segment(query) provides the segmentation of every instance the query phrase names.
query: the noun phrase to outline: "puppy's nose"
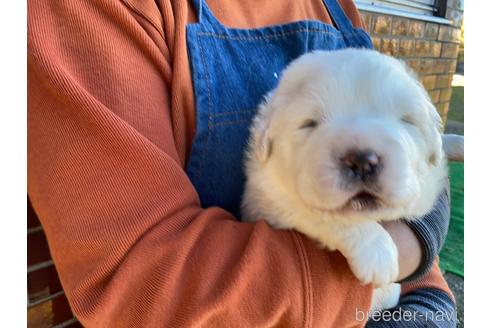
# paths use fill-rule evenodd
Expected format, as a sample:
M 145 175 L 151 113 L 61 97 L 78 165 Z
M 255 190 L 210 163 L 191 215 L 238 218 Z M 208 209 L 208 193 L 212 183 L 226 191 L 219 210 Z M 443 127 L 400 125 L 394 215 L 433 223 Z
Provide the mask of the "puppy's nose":
M 364 181 L 372 177 L 375 177 L 379 171 L 380 165 L 380 161 L 378 155 L 374 151 L 368 150 L 366 151 L 351 151 L 344 155 L 341 159 L 342 165 L 347 169 L 347 173 L 350 177 L 357 178 Z

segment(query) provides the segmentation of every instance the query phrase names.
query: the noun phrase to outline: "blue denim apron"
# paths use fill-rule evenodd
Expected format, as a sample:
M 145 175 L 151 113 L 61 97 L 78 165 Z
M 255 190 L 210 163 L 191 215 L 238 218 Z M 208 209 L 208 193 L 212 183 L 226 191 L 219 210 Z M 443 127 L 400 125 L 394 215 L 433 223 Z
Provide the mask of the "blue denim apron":
M 270 26 L 258 29 L 240 29 L 226 28 L 214 16 L 204 0 L 192 0 L 198 19 L 197 23 L 187 25 L 187 45 L 191 67 L 196 109 L 196 132 L 186 170 L 199 195 L 202 207 L 218 206 L 225 209 L 239 218 L 240 201 L 244 188 L 243 156 L 249 133 L 249 126 L 264 95 L 276 87 L 282 71 L 290 62 L 303 54 L 315 50 L 331 50 L 349 47 L 360 47 L 373 48 L 370 37 L 363 29 L 354 28 L 336 0 L 323 0 L 335 27 L 318 21 L 302 21 L 281 25 Z

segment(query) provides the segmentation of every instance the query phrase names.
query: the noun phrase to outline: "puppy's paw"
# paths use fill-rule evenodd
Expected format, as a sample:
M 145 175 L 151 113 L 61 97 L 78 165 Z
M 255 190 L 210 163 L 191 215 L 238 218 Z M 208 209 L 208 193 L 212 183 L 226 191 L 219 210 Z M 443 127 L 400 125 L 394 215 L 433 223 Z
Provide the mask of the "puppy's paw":
M 370 317 L 375 311 L 380 311 L 391 308 L 397 305 L 400 297 L 401 289 L 401 285 L 397 283 L 393 283 L 374 289 L 372 299 L 370 313 Z
M 349 264 L 355 276 L 364 284 L 372 283 L 377 287 L 386 285 L 395 281 L 398 275 L 398 251 L 396 246 L 387 232 L 382 229 L 381 233 L 371 236 L 365 236 L 366 240 L 361 240 L 357 242 L 351 253 L 347 258 Z

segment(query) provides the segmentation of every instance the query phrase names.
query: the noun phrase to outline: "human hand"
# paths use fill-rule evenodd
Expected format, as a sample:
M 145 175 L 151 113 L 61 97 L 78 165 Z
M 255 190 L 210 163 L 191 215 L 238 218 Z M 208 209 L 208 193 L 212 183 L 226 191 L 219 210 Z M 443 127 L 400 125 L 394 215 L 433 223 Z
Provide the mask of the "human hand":
M 397 221 L 388 221 L 381 223 L 384 229 L 389 233 L 398 250 L 398 257 L 399 273 L 397 279 L 398 282 L 412 275 L 419 267 L 422 259 L 422 247 L 416 235 L 410 227 L 404 222 L 399 220 Z

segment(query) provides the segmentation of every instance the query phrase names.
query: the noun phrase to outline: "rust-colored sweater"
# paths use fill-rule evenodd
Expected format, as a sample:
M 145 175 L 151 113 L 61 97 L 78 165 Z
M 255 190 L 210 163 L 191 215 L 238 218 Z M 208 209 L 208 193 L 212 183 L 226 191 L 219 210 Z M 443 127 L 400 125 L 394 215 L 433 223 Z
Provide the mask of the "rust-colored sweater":
M 296 232 L 274 230 L 264 223 L 248 224 L 239 222 L 219 208 L 201 209 L 198 197 L 183 168 L 194 134 L 195 118 L 193 94 L 185 38 L 185 25 L 196 20 L 192 7 L 183 0 L 30 0 L 28 8 L 28 192 L 46 232 L 51 252 L 69 301 L 78 319 L 87 327 L 171 327 L 190 326 L 231 327 L 270 327 L 275 325 L 297 327 L 358 327 L 364 324 L 355 320 L 355 309 L 366 311 L 369 307 L 372 287 L 360 285 L 339 253 L 322 251 L 316 244 Z M 250 28 L 310 18 L 331 23 L 322 1 L 274 0 L 208 0 L 211 10 L 227 26 Z M 433 286 L 448 291 L 436 265 L 427 278 L 412 287 Z M 355 25 L 362 26 L 352 1 L 342 0 L 341 4 Z

